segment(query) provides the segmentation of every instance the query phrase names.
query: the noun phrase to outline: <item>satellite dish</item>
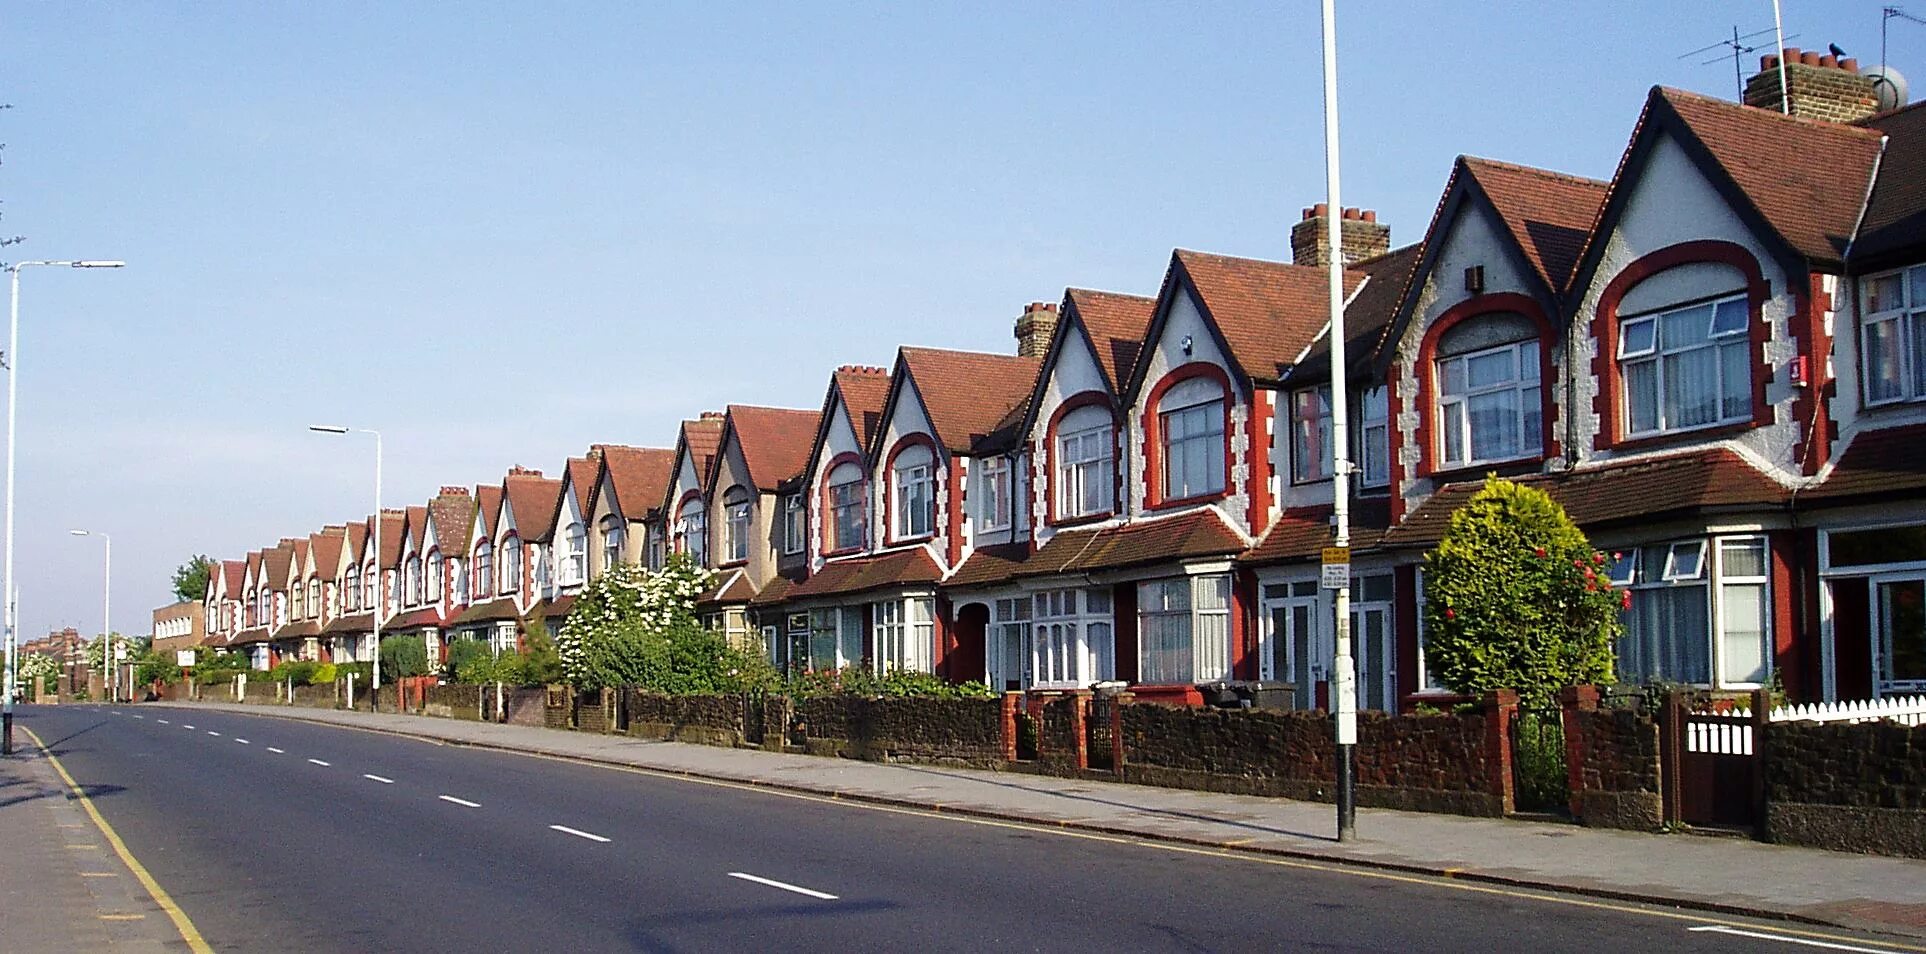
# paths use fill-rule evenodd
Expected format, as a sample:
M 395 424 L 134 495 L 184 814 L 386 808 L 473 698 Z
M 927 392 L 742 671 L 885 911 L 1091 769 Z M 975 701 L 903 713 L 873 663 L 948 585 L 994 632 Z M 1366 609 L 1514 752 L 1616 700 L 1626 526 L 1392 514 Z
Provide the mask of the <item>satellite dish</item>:
M 1908 82 L 1897 68 L 1888 65 L 1883 67 L 1875 67 L 1865 70 L 1865 74 L 1873 79 L 1877 110 L 1882 113 L 1897 109 L 1907 104 L 1909 97 Z

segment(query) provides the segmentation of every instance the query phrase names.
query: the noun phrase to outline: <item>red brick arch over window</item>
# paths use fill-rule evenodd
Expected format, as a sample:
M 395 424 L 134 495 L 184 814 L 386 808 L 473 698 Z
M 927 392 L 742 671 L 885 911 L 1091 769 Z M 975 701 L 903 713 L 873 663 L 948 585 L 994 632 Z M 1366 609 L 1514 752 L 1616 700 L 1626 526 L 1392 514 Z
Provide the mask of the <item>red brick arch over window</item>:
M 822 478 L 817 491 L 819 508 L 820 530 L 819 547 L 823 556 L 832 556 L 862 550 L 862 543 L 852 547 L 835 548 L 834 543 L 834 521 L 830 503 L 831 478 L 839 467 L 846 463 L 855 465 L 860 475 L 863 468 L 863 457 L 855 452 L 845 452 L 830 459 L 821 470 Z
M 1223 368 L 1211 362 L 1195 361 L 1173 369 L 1161 378 L 1149 393 L 1144 404 L 1142 427 L 1145 438 L 1144 450 L 1145 464 L 1146 507 L 1151 509 L 1177 506 L 1224 498 L 1230 494 L 1235 474 L 1235 456 L 1231 448 L 1233 429 L 1231 422 L 1233 391 L 1231 381 Z M 1224 394 L 1224 464 L 1225 486 L 1220 492 L 1177 499 L 1165 499 L 1161 463 L 1163 433 L 1158 408 L 1163 397 L 1171 388 L 1184 381 L 1199 377 L 1209 378 L 1219 384 Z
M 901 454 L 914 447 L 925 447 L 931 455 L 932 509 L 936 498 L 936 479 L 944 457 L 928 433 L 916 432 L 903 436 L 890 449 L 885 457 L 880 479 L 883 502 L 883 538 L 893 543 L 911 540 L 922 540 L 934 535 L 936 526 L 934 512 L 931 521 L 931 533 L 910 537 L 897 537 L 893 519 L 895 462 Z
M 1551 356 L 1558 337 L 1551 321 L 1538 301 L 1527 295 L 1516 293 L 1491 293 L 1472 297 L 1452 306 L 1430 324 L 1421 342 L 1415 366 L 1418 394 L 1416 405 L 1420 411 L 1416 434 L 1420 452 L 1416 476 L 1426 477 L 1439 470 L 1436 434 L 1438 416 L 1435 359 L 1436 347 L 1443 334 L 1455 326 L 1493 313 L 1518 313 L 1530 319 L 1537 330 L 1540 357 L 1541 453 L 1536 459 L 1559 455 L 1561 449 L 1554 435 L 1554 417 L 1551 401 L 1554 377 Z
M 1672 245 L 1641 257 L 1621 270 L 1601 293 L 1591 329 L 1595 347 L 1592 370 L 1598 388 L 1593 407 L 1601 422 L 1593 447 L 1602 450 L 1625 444 L 1621 403 L 1622 386 L 1617 358 L 1620 302 L 1631 289 L 1660 272 L 1686 264 L 1707 263 L 1727 265 L 1741 272 L 1746 284 L 1752 365 L 1753 420 L 1738 427 L 1756 427 L 1772 423 L 1772 410 L 1766 399 L 1766 387 L 1773 373 L 1763 354 L 1772 333 L 1763 318 L 1763 305 L 1772 293 L 1756 258 L 1742 246 L 1722 240 L 1696 240 Z M 1670 439 L 1671 435 L 1660 435 L 1656 440 Z M 1645 444 L 1648 439 L 1640 438 L 1635 444 Z
M 1045 433 L 1043 479 L 1046 491 L 1046 523 L 1054 527 L 1102 520 L 1116 513 L 1121 493 L 1120 478 L 1123 468 L 1115 466 L 1117 436 L 1122 422 L 1114 401 L 1106 391 L 1086 390 L 1071 396 L 1062 401 L 1049 419 Z M 1058 445 L 1059 424 L 1072 412 L 1088 406 L 1102 406 L 1110 409 L 1112 428 L 1111 446 L 1113 486 L 1111 508 L 1106 512 L 1061 519 L 1058 514 L 1058 501 L 1062 489 L 1058 484 L 1058 474 L 1055 456 Z

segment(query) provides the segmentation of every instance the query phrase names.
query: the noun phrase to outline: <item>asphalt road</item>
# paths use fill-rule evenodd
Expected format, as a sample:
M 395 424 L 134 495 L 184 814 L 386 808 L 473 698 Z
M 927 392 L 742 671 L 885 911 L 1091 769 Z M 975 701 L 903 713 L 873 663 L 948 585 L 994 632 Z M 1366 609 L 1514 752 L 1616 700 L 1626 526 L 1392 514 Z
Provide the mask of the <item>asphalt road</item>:
M 1816 949 L 1772 938 L 1803 929 L 1725 919 L 1725 929 L 1636 905 L 1560 900 L 1451 882 L 1291 864 L 778 794 L 251 715 L 168 708 L 28 707 L 20 720 L 48 743 L 129 846 L 218 951 L 370 951 L 1021 950 L 1743 951 Z M 1822 949 L 1883 950 L 1886 945 L 1828 929 Z

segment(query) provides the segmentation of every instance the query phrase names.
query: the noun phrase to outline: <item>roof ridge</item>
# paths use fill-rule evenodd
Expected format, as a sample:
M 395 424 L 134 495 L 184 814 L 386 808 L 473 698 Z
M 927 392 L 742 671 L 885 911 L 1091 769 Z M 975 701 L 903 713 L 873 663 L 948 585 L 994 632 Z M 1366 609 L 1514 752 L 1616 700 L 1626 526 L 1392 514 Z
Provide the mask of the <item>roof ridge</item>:
M 1580 184 L 1609 187 L 1609 180 L 1602 180 L 1551 169 L 1468 154 L 1459 156 L 1469 165 L 1474 164 L 1485 165 L 1544 177 L 1561 179 Z
M 1066 288 L 1066 294 L 1092 295 L 1116 298 L 1126 298 L 1141 301 L 1155 302 L 1156 297 L 1131 293 L 1120 292 L 1072 286 Z
M 1808 128 L 1840 131 L 1874 137 L 1882 135 L 1877 131 L 1855 124 L 1840 123 L 1808 117 L 1798 116 L 1727 100 L 1693 91 L 1659 85 L 1653 89 L 1668 100 L 1677 97 L 1707 105 L 1719 107 L 1774 121 Z
M 929 354 L 946 354 L 979 356 L 1017 360 L 1034 360 L 1036 359 L 1005 352 L 985 351 L 969 349 L 942 348 L 926 346 L 917 346 L 903 345 L 900 349 L 906 353 L 914 352 Z

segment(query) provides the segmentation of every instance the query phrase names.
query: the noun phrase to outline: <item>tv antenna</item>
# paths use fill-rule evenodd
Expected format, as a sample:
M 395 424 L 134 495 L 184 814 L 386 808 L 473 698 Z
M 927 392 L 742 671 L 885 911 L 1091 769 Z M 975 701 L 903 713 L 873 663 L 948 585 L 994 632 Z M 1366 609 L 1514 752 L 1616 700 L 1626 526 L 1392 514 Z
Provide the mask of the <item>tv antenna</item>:
M 1887 64 L 1887 28 L 1890 21 L 1896 18 L 1905 20 L 1917 24 L 1926 25 L 1926 19 L 1908 13 L 1898 6 L 1889 5 L 1882 8 L 1881 29 L 1881 68 L 1883 73 Z
M 1770 47 L 1770 43 L 1757 39 L 1776 32 L 1771 28 L 1740 34 L 1738 27 L 1734 24 L 1731 37 L 1681 55 L 1677 59 L 1697 56 L 1723 47 L 1727 52 L 1704 61 L 1699 65 L 1709 65 L 1730 59 L 1733 66 L 1737 98 L 1743 99 L 1744 91 L 1742 68 L 1742 56 Z M 1784 38 L 1790 40 L 1796 38 L 1798 33 Z

